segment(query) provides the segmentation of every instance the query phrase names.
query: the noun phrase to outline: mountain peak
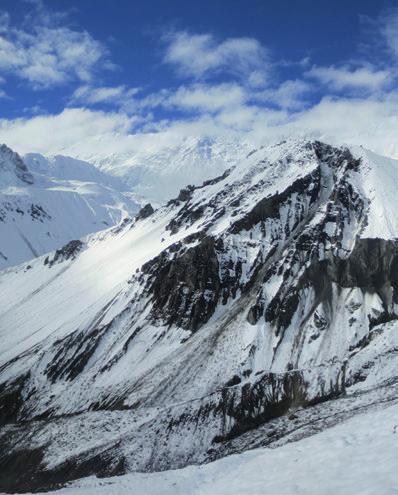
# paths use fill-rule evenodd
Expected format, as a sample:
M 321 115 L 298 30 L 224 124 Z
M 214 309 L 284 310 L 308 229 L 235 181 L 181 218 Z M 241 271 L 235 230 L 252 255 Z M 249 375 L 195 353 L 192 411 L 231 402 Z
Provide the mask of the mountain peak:
M 0 147 L 0 182 L 4 185 L 16 185 L 15 178 L 21 181 L 25 184 L 33 184 L 34 180 L 25 163 L 19 155 L 3 143 Z

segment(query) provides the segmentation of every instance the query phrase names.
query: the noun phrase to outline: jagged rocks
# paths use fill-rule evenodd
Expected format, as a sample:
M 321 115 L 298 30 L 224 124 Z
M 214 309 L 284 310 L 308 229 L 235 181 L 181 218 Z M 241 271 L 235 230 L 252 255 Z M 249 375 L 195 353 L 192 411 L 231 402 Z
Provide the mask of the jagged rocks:
M 6 382 L 0 385 L 0 426 L 9 423 L 18 422 L 18 414 L 23 406 L 24 400 L 22 393 L 25 384 L 29 378 L 29 374 L 19 376 L 15 381 Z
M 32 175 L 29 171 L 24 162 L 18 154 L 14 152 L 3 143 L 0 147 L 0 174 L 5 172 L 7 173 L 14 174 L 18 179 L 27 184 L 33 184 L 34 180 Z
M 143 266 L 143 272 L 152 276 L 152 280 L 147 290 L 152 297 L 153 304 L 152 315 L 155 320 L 160 320 L 169 326 L 173 324 L 195 332 L 200 326 L 207 322 L 213 313 L 220 297 L 221 283 L 219 276 L 219 265 L 215 247 L 214 238 L 206 237 L 198 245 L 186 249 L 183 253 L 172 258 L 168 252 L 163 252 L 158 258 Z
M 72 240 L 60 249 L 56 250 L 52 259 L 47 256 L 44 261 L 44 265 L 51 267 L 55 264 L 69 259 L 74 259 L 82 249 L 84 245 L 82 241 L 78 240 Z
M 308 195 L 309 199 L 309 206 L 317 199 L 320 189 L 320 173 L 317 171 L 302 179 L 296 181 L 282 192 L 265 198 L 258 202 L 248 214 L 236 221 L 231 225 L 230 230 L 233 233 L 239 233 L 242 229 L 247 230 L 265 220 L 279 217 L 281 208 L 291 197 L 294 194 Z M 300 220 L 299 216 L 291 228 L 293 231 Z M 291 233 L 287 231 L 287 236 Z
M 139 220 L 144 219 L 152 215 L 154 212 L 155 211 L 150 203 L 148 203 L 142 207 L 136 216 L 136 219 Z

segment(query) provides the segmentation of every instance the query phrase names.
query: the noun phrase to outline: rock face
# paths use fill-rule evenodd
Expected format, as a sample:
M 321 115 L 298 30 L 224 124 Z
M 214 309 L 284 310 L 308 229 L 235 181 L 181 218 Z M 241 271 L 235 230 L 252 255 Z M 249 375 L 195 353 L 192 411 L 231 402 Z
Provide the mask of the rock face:
M 0 185 L 9 183 L 13 183 L 16 177 L 20 182 L 31 185 L 34 181 L 32 174 L 29 171 L 24 162 L 18 154 L 13 151 L 4 144 L 0 145 Z
M 151 204 L 149 203 L 148 203 L 141 208 L 136 217 L 139 221 L 139 219 L 144 219 L 148 217 L 154 213 L 154 210 Z
M 322 414 L 321 404 L 344 397 L 353 399 L 398 381 L 397 364 L 398 334 L 398 205 L 388 193 L 388 181 L 398 178 L 398 164 L 391 159 L 387 175 L 384 161 L 364 151 L 335 148 L 319 142 L 286 142 L 256 151 L 223 175 L 198 187 L 189 186 L 163 208 L 140 213 L 134 222 L 125 222 L 107 233 L 92 237 L 85 245 L 75 240 L 48 257 L 0 275 L 0 285 L 11 289 L 0 295 L 0 335 L 4 343 L 0 357 L 0 416 L 3 426 L 0 436 L 0 489 L 22 491 L 44 489 L 80 476 L 116 474 L 130 470 L 158 470 L 206 461 L 238 450 L 236 439 L 247 448 L 255 445 L 255 432 L 279 418 L 297 417 L 295 413 L 309 407 Z M 280 419 L 281 428 L 262 440 L 267 444 L 289 431 L 288 420 Z M 386 221 L 376 220 L 382 204 Z M 26 466 L 19 461 L 27 456 L 31 460 Z

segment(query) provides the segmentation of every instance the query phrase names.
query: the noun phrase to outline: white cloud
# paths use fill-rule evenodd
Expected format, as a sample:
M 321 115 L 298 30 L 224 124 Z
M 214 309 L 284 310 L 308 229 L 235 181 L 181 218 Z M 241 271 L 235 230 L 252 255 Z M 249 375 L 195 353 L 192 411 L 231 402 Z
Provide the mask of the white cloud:
M 314 67 L 304 75 L 315 79 L 334 90 L 355 89 L 360 89 L 375 90 L 380 89 L 388 85 L 392 79 L 392 75 L 390 71 L 386 70 L 379 70 L 369 65 L 361 66 L 363 67 L 354 68 L 347 66 L 338 67 L 334 66 L 324 67 Z
M 73 94 L 71 100 L 73 102 L 80 102 L 93 105 L 99 103 L 124 104 L 127 100 L 131 98 L 140 91 L 139 88 L 128 88 L 123 85 L 119 86 L 97 87 L 93 87 L 88 85 L 84 85 L 76 89 Z
M 234 83 L 211 84 L 199 83 L 180 86 L 173 90 L 169 89 L 163 89 L 155 93 L 152 93 L 145 96 L 137 97 L 138 90 L 131 90 L 130 98 L 125 98 L 125 92 L 120 91 L 121 96 L 115 87 L 115 96 L 111 102 L 119 104 L 120 109 L 128 113 L 144 114 L 150 110 L 162 107 L 163 109 L 215 113 L 228 106 L 233 106 L 240 105 L 249 99 L 248 93 L 241 85 Z M 74 96 L 86 96 L 87 90 L 83 87 L 76 91 Z M 81 98 L 81 101 L 92 103 L 96 98 L 96 94 L 92 99 Z
M 46 115 L 47 112 L 39 105 L 33 105 L 35 106 L 25 107 L 23 109 L 23 113 L 31 115 Z
M 64 109 L 60 114 L 35 116 L 31 118 L 21 118 L 13 120 L 0 119 L 0 141 L 7 143 L 12 147 L 24 153 L 30 150 L 45 153 L 61 153 L 68 149 L 73 153 L 79 149 L 83 151 L 95 153 L 96 149 L 108 146 L 109 152 L 112 153 L 112 144 L 117 142 L 117 135 L 124 136 L 128 135 L 135 122 L 135 118 L 116 112 L 93 111 L 81 108 Z M 106 139 L 110 139 L 110 145 L 107 144 Z
M 262 86 L 267 79 L 269 67 L 268 52 L 255 38 L 231 38 L 219 43 L 211 34 L 192 34 L 182 31 L 169 35 L 166 39 L 168 44 L 164 61 L 174 65 L 178 68 L 179 74 L 185 77 L 190 76 L 197 78 L 205 77 L 221 72 L 240 77 L 255 86 Z
M 96 67 L 110 67 L 107 57 L 107 50 L 104 46 L 85 31 L 78 31 L 65 26 L 51 25 L 51 17 L 49 13 L 41 10 L 29 24 L 29 28 L 21 29 L 8 26 L 8 16 L 4 14 L 0 17 L 0 72 L 4 74 L 10 73 L 31 83 L 36 88 L 48 87 L 65 83 L 72 80 L 87 82 L 91 80 Z M 57 16 L 54 16 L 54 24 Z
M 337 99 L 325 98 L 313 107 L 293 114 L 279 110 L 273 110 L 247 103 L 224 106 L 214 113 L 205 112 L 195 117 L 153 122 L 143 125 L 139 117 L 117 112 L 100 112 L 79 108 L 67 109 L 56 115 L 40 116 L 14 120 L 0 120 L 0 142 L 4 142 L 22 153 L 33 151 L 45 153 L 60 153 L 87 159 L 105 159 L 113 154 L 135 154 L 143 150 L 158 150 L 165 146 L 171 146 L 190 136 L 208 136 L 251 141 L 257 145 L 266 144 L 283 138 L 296 137 L 314 138 L 336 143 L 361 144 L 377 152 L 398 158 L 398 93 L 392 93 L 378 99 Z
M 0 12 L 0 33 L 4 32 L 8 29 L 10 20 L 9 15 L 7 12 Z
M 239 105 L 247 100 L 247 96 L 242 87 L 236 84 L 224 84 L 214 85 L 196 84 L 188 87 L 183 86 L 177 89 L 175 93 L 171 95 L 163 102 L 163 106 L 170 107 L 175 107 L 188 110 L 197 110 L 213 112 L 218 111 L 223 108 Z
M 178 31 L 169 36 L 164 61 L 175 66 L 183 77 L 193 78 L 180 87 L 163 89 L 151 94 L 126 85 L 104 86 L 94 82 L 95 69 L 107 64 L 107 50 L 87 33 L 54 24 L 52 18 L 42 15 L 42 21 L 29 31 L 9 29 L 7 16 L 0 19 L 0 71 L 13 73 L 40 88 L 73 80 L 80 84 L 69 100 L 71 105 L 113 104 L 120 110 L 113 112 L 96 111 L 85 108 L 68 108 L 59 114 L 39 115 L 13 120 L 0 119 L 0 140 L 21 152 L 63 153 L 87 159 L 104 159 L 113 154 L 126 154 L 173 145 L 190 136 L 207 136 L 249 140 L 258 145 L 289 137 L 304 137 L 322 139 L 330 142 L 362 144 L 380 153 L 398 157 L 398 93 L 392 91 L 390 85 L 394 76 L 393 70 L 387 70 L 368 63 L 353 63 L 308 69 L 308 59 L 298 62 L 295 68 L 305 79 L 278 80 L 276 76 L 270 79 L 270 70 L 277 71 L 278 63 L 271 64 L 267 50 L 253 38 L 235 38 L 219 41 L 209 34 L 196 35 Z M 343 91 L 352 97 L 325 97 L 317 104 L 311 103 L 311 91 L 317 83 L 326 86 L 330 93 Z M 390 18 L 383 24 L 390 49 L 394 50 L 394 21 Z M 35 114 L 36 108 L 26 109 L 29 115 Z M 161 120 L 153 118 L 152 112 L 161 116 Z
M 311 86 L 308 82 L 298 80 L 287 80 L 275 88 L 262 90 L 249 89 L 242 84 L 232 83 L 211 84 L 207 83 L 196 83 L 181 86 L 173 90 L 169 89 L 164 89 L 140 98 L 135 98 L 137 91 L 133 92 L 131 99 L 122 98 L 118 97 L 124 92 L 116 88 L 109 88 L 109 101 L 115 103 L 119 103 L 121 109 L 129 113 L 142 113 L 150 109 L 161 107 L 168 110 L 173 109 L 188 111 L 216 113 L 228 109 L 240 107 L 248 103 L 256 104 L 261 103 L 284 109 L 297 110 L 303 108 L 306 93 L 310 92 Z M 74 92 L 74 101 L 82 101 L 88 103 L 94 103 L 98 100 L 95 92 L 92 96 L 89 89 L 85 86 Z M 98 101 L 103 100 L 99 96 Z M 107 90 L 104 95 L 108 95 Z
M 398 9 L 393 9 L 386 12 L 380 19 L 381 33 L 388 47 L 395 56 L 398 56 Z
M 305 98 L 313 87 L 307 82 L 300 80 L 286 80 L 276 88 L 268 89 L 258 93 L 254 96 L 257 100 L 270 103 L 282 109 L 297 110 L 301 109 L 305 104 Z

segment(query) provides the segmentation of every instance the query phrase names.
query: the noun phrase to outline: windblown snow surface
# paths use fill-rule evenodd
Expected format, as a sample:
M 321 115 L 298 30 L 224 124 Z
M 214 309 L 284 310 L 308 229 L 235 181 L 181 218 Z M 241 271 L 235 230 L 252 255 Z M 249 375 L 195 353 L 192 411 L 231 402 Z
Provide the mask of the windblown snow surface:
M 82 490 L 134 489 L 139 493 L 180 493 L 222 493 L 235 482 L 244 494 L 263 486 L 286 493 L 333 493 L 328 487 L 341 487 L 341 493 L 372 493 L 344 488 L 364 485 L 366 479 L 381 492 L 394 488 L 393 454 L 397 451 L 394 418 L 398 393 L 398 208 L 394 188 L 398 174 L 398 164 L 362 149 L 336 148 L 319 142 L 291 141 L 255 150 L 222 175 L 196 187 L 185 187 L 176 198 L 157 210 L 145 209 L 114 227 L 70 243 L 49 254 L 0 272 L 0 489 L 13 493 L 54 489 L 67 482 L 92 475 L 109 476 L 125 474 L 127 478 L 79 483 Z M 384 449 L 385 464 L 374 459 Z M 347 465 L 354 449 L 353 472 Z M 363 480 L 358 479 L 362 461 Z

